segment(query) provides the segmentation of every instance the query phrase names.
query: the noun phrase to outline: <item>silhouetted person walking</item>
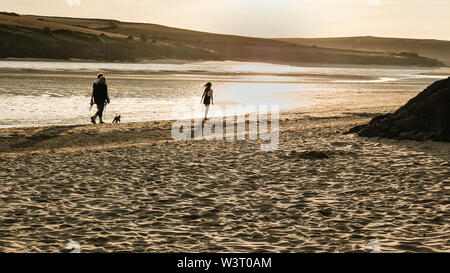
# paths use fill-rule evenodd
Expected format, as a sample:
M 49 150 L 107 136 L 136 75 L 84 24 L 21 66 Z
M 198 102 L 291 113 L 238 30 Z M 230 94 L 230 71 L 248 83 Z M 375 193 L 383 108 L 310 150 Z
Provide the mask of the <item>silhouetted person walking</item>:
M 91 100 L 91 106 L 95 103 L 97 106 L 98 111 L 97 111 L 95 115 L 91 117 L 91 122 L 96 125 L 96 118 L 99 117 L 99 121 L 100 123 L 104 123 L 102 117 L 103 117 L 103 113 L 105 106 L 105 104 L 109 104 L 110 102 L 107 89 L 106 79 L 103 74 L 99 74 L 98 77 L 98 81 L 93 83 L 93 90 Z
M 205 116 L 204 120 L 205 120 L 209 119 L 207 117 L 209 111 L 210 105 L 211 104 L 215 105 L 214 104 L 213 99 L 213 91 L 211 88 L 212 85 L 211 82 L 208 82 L 208 83 L 204 85 L 205 89 L 202 96 L 202 102 L 205 106 L 206 107 L 205 112 Z

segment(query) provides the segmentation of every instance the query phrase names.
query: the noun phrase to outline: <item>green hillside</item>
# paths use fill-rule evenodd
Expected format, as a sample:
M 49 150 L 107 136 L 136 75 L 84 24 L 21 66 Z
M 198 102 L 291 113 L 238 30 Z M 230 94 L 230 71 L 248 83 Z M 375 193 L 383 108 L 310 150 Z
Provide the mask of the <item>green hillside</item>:
M 311 63 L 330 64 L 402 65 L 427 66 L 443 66 L 441 62 L 431 58 L 408 54 L 398 54 L 325 48 L 309 45 L 300 45 L 294 42 L 277 40 L 208 33 L 174 28 L 151 24 L 131 23 L 102 19 L 86 19 L 21 15 L 9 13 L 0 13 L 0 58 L 14 57 L 19 58 L 88 59 L 102 61 L 133 61 L 163 59 L 207 60 L 225 60 L 254 61 L 295 64 Z
M 414 53 L 422 56 L 439 60 L 443 62 L 448 66 L 450 65 L 450 41 L 437 40 L 431 39 L 412 39 L 392 38 L 372 37 L 368 36 L 366 37 L 352 37 L 330 38 L 317 38 L 313 39 L 303 38 L 298 38 L 278 39 L 278 40 L 306 46 L 315 46 L 329 48 L 348 50 L 367 51 L 385 53 Z

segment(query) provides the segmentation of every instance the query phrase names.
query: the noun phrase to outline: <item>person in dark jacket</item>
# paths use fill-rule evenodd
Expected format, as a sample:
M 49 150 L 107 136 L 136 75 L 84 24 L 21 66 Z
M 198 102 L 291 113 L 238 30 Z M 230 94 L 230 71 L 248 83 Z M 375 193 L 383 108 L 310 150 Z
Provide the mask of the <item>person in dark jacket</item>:
M 106 79 L 103 74 L 99 74 L 98 77 L 98 81 L 93 83 L 93 90 L 91 98 L 91 106 L 96 103 L 97 107 L 97 111 L 95 115 L 91 117 L 91 122 L 96 125 L 96 118 L 99 117 L 99 121 L 100 123 L 104 123 L 102 118 L 105 105 L 110 103 L 110 99 L 109 99 L 106 81 Z

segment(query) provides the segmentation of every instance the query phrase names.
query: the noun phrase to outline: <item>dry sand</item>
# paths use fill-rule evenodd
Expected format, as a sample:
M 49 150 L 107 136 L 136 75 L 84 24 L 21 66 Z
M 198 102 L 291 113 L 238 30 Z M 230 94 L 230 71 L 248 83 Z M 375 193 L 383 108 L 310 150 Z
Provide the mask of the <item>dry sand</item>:
M 371 115 L 353 113 L 343 117 L 313 118 L 293 112 L 281 114 L 279 150 L 272 152 L 260 151 L 260 141 L 172 141 L 170 133 L 171 121 L 140 123 L 6 129 L 0 130 L 0 252 L 64 252 L 68 241 L 80 242 L 82 252 L 124 251 L 143 252 L 201 252 L 205 251 L 232 252 L 342 252 L 365 251 L 369 242 L 378 240 L 382 252 L 450 252 L 448 219 L 450 170 L 450 143 L 402 141 L 367 138 L 341 134 L 351 127 L 368 121 Z

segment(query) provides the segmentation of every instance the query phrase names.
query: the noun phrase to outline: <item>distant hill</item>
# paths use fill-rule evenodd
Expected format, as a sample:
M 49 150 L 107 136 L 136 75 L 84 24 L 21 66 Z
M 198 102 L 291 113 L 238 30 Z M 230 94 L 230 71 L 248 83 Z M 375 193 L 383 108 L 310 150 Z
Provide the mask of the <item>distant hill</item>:
M 373 37 L 367 36 L 365 37 L 353 37 L 331 38 L 281 38 L 277 40 L 308 46 L 314 46 L 337 49 L 352 50 L 366 51 L 388 53 L 414 53 L 426 57 L 440 60 L 448 66 L 450 66 L 450 41 L 427 39 L 413 39 L 391 38 Z
M 21 58 L 88 59 L 102 61 L 134 61 L 160 59 L 215 60 L 258 61 L 264 62 L 298 64 L 310 63 L 331 64 L 395 65 L 433 66 L 443 66 L 441 62 L 434 59 L 412 54 L 397 54 L 325 48 L 309 45 L 300 45 L 295 42 L 208 33 L 167 27 L 153 24 L 129 23 L 104 19 L 87 19 L 23 15 L 2 12 L 0 16 L 0 58 L 12 57 Z

